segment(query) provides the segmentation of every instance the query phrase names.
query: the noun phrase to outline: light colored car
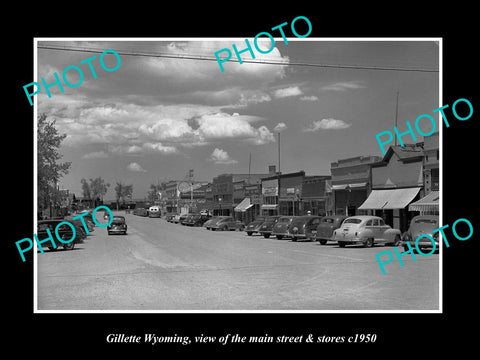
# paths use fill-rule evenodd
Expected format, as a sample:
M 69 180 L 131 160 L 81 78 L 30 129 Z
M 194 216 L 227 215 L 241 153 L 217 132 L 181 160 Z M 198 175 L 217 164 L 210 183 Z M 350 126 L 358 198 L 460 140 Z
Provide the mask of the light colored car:
M 148 217 L 153 218 L 160 218 L 161 216 L 161 211 L 159 206 L 151 206 L 148 211 Z
M 352 216 L 345 219 L 340 227 L 333 232 L 332 240 L 337 241 L 339 246 L 342 247 L 353 244 L 362 244 L 366 247 L 371 247 L 378 243 L 389 244 L 395 246 L 399 246 L 401 239 L 401 233 L 399 229 L 394 229 L 385 223 L 381 217 L 364 215 L 362 216 Z
M 416 249 L 415 242 L 416 244 L 416 239 L 422 235 L 430 235 L 434 239 L 435 243 L 435 249 L 439 250 L 438 232 L 434 233 L 432 232 L 439 227 L 439 219 L 438 215 L 419 215 L 412 218 L 410 222 L 409 228 L 402 236 L 402 244 L 406 252 L 409 250 L 408 245 L 405 243 L 409 242 L 412 249 Z M 433 249 L 433 244 L 431 240 L 425 237 L 421 237 L 417 243 L 417 246 L 422 252 L 424 248 Z

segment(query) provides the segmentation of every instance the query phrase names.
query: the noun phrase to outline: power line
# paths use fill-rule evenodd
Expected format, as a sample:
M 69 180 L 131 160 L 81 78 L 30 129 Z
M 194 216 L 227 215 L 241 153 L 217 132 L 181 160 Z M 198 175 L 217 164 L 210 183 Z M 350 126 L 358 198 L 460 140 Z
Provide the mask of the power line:
M 350 65 L 332 64 L 325 64 L 302 62 L 289 62 L 269 60 L 242 60 L 242 63 L 262 64 L 271 65 L 280 65 L 285 66 L 289 65 L 294 66 L 302 66 L 324 68 L 337 68 L 346 69 L 386 71 L 420 72 L 433 73 L 438 73 L 439 69 L 407 68 L 399 67 L 377 66 Z M 120 55 L 146 57 L 179 59 L 208 61 L 218 61 L 214 58 L 200 55 L 188 54 L 178 54 L 152 53 L 136 52 L 121 50 L 114 50 Z M 43 45 L 38 45 L 37 48 L 47 50 L 70 51 L 78 52 L 103 53 L 104 50 L 89 48 L 58 47 Z M 232 59 L 227 60 L 234 62 L 241 62 L 237 59 Z

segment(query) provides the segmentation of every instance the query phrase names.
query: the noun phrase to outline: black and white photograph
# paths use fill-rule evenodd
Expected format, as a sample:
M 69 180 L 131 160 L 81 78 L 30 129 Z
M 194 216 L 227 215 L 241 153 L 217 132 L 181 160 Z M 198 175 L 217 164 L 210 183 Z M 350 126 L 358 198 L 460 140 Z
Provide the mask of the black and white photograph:
M 432 110 L 439 108 L 441 39 L 320 39 L 269 37 L 265 35 L 254 39 L 193 39 L 81 40 L 37 39 L 37 74 L 39 94 L 33 95 L 37 114 L 37 230 L 41 241 L 63 221 L 76 223 L 76 238 L 64 246 L 46 241 L 36 253 L 36 310 L 41 311 L 330 311 L 441 311 L 441 246 L 438 240 L 441 150 L 438 117 Z M 67 240 L 73 237 L 67 224 L 62 225 Z M 418 246 L 414 248 L 417 235 L 428 234 Z
M 7 312 L 5 350 L 33 349 L 36 357 L 99 356 L 142 358 L 208 354 L 208 358 L 233 354 L 299 356 L 389 355 L 400 352 L 406 356 L 431 356 L 448 349 L 474 350 L 476 330 L 467 327 L 475 312 L 478 241 L 475 150 L 477 132 L 478 102 L 474 11 L 465 4 L 428 5 L 403 3 L 381 8 L 366 4 L 267 4 L 267 13 L 245 3 L 219 4 L 87 4 L 70 8 L 38 3 L 13 12 L 15 27 L 5 22 L 4 72 L 7 76 L 4 150 L 5 185 L 3 194 L 5 241 L 4 308 Z

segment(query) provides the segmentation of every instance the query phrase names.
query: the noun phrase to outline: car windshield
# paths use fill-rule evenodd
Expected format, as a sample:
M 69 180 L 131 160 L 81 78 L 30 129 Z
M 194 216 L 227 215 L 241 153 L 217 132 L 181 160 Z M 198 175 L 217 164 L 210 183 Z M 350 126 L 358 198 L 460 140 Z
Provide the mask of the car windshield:
M 325 218 L 321 219 L 321 222 L 326 223 L 333 223 L 334 221 L 334 219 L 332 218 Z
M 292 220 L 289 218 L 281 218 L 277 221 L 280 223 L 284 223 L 289 222 Z
M 115 218 L 114 216 L 112 222 L 116 222 L 117 223 L 121 222 L 125 222 L 125 219 L 123 217 L 119 217 L 115 216 Z
M 267 217 L 265 220 L 265 222 L 273 222 L 277 220 L 279 218 L 277 217 Z
M 346 219 L 344 222 L 344 224 L 350 223 L 354 224 L 358 224 L 361 223 L 362 220 L 357 218 L 349 218 L 351 219 Z

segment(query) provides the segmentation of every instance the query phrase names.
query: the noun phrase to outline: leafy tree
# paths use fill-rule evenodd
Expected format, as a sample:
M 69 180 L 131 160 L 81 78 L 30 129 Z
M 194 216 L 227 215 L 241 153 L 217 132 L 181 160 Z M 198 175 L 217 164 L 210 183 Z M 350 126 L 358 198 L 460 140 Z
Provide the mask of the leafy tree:
M 37 198 L 39 209 L 42 211 L 50 206 L 59 206 L 58 186 L 58 182 L 61 177 L 69 172 L 71 162 L 58 162 L 62 157 L 58 150 L 62 141 L 66 138 L 66 134 L 60 134 L 55 126 L 55 120 L 47 121 L 47 114 L 42 114 L 38 117 L 37 134 Z
M 133 190 L 133 185 L 126 185 L 121 182 L 117 182 L 114 190 L 115 190 L 117 206 L 117 211 L 119 208 L 120 200 L 122 200 L 122 203 L 125 204 L 125 198 L 130 197 L 132 196 Z
M 89 199 L 91 198 L 91 195 L 90 186 L 86 179 L 82 178 L 81 180 L 83 196 L 84 198 Z
M 158 198 L 158 193 L 161 189 L 162 188 L 160 184 L 154 185 L 156 184 L 151 184 L 150 187 L 150 191 L 148 191 L 147 196 L 148 201 L 152 203 L 154 203 Z
M 96 207 L 101 201 L 103 204 L 103 197 L 107 192 L 110 184 L 105 182 L 100 176 L 94 179 L 90 178 L 88 183 L 85 178 L 81 178 L 82 190 L 84 198 L 93 200 L 94 202 L 93 206 Z

